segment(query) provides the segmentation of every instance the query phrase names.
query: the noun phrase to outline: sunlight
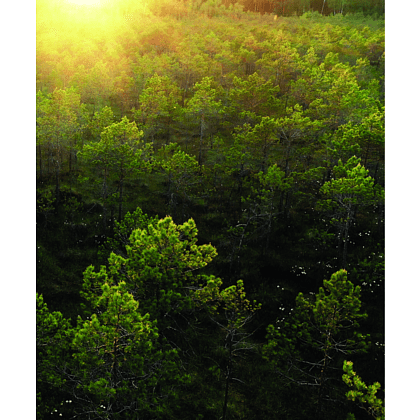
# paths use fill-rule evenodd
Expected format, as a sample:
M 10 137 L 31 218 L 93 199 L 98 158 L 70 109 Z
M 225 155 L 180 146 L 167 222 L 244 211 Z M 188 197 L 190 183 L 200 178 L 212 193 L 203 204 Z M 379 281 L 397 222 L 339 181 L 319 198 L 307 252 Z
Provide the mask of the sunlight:
M 66 0 L 67 3 L 79 6 L 98 7 L 99 7 L 101 6 L 110 1 L 102 0 Z

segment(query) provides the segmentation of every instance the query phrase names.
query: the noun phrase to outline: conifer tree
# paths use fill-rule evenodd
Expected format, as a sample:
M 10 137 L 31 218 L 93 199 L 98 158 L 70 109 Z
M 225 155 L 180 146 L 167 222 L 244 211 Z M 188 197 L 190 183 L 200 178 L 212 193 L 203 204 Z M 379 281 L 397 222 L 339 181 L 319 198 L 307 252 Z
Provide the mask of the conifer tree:
M 332 180 L 327 182 L 321 187 L 320 191 L 326 198 L 318 202 L 319 208 L 330 213 L 331 223 L 337 227 L 337 233 L 338 247 L 341 253 L 341 266 L 346 269 L 347 259 L 347 252 L 349 237 L 349 232 L 356 215 L 356 209 L 365 206 L 380 203 L 384 200 L 384 189 L 379 185 L 368 175 L 368 171 L 364 166 L 360 165 L 360 158 L 352 157 L 345 164 L 340 160 L 333 170 L 334 176 Z
M 345 372 L 342 377 L 343 381 L 352 389 L 346 393 L 347 399 L 355 402 L 357 401 L 359 406 L 365 411 L 377 420 L 385 420 L 385 409 L 383 405 L 383 401 L 376 396 L 377 392 L 381 386 L 378 381 L 371 385 L 366 385 L 353 369 L 353 362 L 345 360 L 343 364 L 343 371 Z M 350 414 L 348 418 L 350 420 L 354 420 L 354 415 Z
M 97 175 L 93 170 L 93 181 L 97 183 L 101 182 L 99 177 L 102 177 L 101 195 L 103 206 L 103 228 L 105 232 L 107 224 L 108 209 L 111 204 L 118 203 L 118 221 L 122 220 L 122 211 L 124 184 L 127 178 L 133 177 L 137 177 L 141 172 L 149 169 L 151 154 L 151 144 L 142 142 L 143 132 L 138 130 L 135 122 L 129 122 L 127 117 L 123 117 L 120 122 L 111 124 L 104 129 L 101 134 L 101 140 L 98 142 L 93 142 L 84 145 L 83 149 L 79 154 L 86 162 L 99 172 Z M 83 177 L 82 181 L 90 181 L 89 177 Z M 117 188 L 113 192 L 112 187 L 115 182 Z
M 160 333 L 165 333 L 165 328 L 169 327 L 176 328 L 171 322 L 174 315 L 193 307 L 192 292 L 205 286 L 210 277 L 200 273 L 200 269 L 204 268 L 217 254 L 215 248 L 211 244 L 196 246 L 198 232 L 195 223 L 192 219 L 181 225 L 176 225 L 169 216 L 156 222 L 150 223 L 145 227 L 133 230 L 129 239 L 129 243 L 126 247 L 127 258 L 111 253 L 108 262 L 108 267 L 102 266 L 97 273 L 93 266 L 88 267 L 84 274 L 83 295 L 89 302 L 105 282 L 113 286 L 122 281 L 126 282 L 128 290 L 140 304 L 140 313 L 149 313 L 152 319 L 157 321 Z
M 221 102 L 217 97 L 220 92 L 220 88 L 217 89 L 217 86 L 212 79 L 205 76 L 201 82 L 197 82 L 194 86 L 194 95 L 187 103 L 187 105 L 184 110 L 186 116 L 189 117 L 197 128 L 193 131 L 199 132 L 200 138 L 198 158 L 198 162 L 201 167 L 204 161 L 203 155 L 205 146 L 204 141 L 208 131 L 211 135 L 214 130 L 214 126 L 220 117 L 225 112 Z
M 36 293 L 36 370 L 37 392 L 37 416 L 43 418 L 51 413 L 56 407 L 54 398 L 57 398 L 58 390 L 66 383 L 65 378 L 62 373 L 67 359 L 70 355 L 69 349 L 72 338 L 72 329 L 69 320 L 65 319 L 60 312 L 51 312 L 44 301 L 43 296 Z
M 164 412 L 165 401 L 172 393 L 172 386 L 187 379 L 179 371 L 176 364 L 176 351 L 164 348 L 158 343 L 159 334 L 155 321 L 150 321 L 148 312 L 143 316 L 138 309 L 139 304 L 128 291 L 125 281 L 114 284 L 103 281 L 98 292 L 87 297 L 94 313 L 84 321 L 79 317 L 73 342 L 74 360 L 67 382 L 71 393 L 75 396 L 74 411 L 78 418 L 92 418 L 92 414 L 101 419 L 147 416 L 151 412 Z
M 181 150 L 177 143 L 172 143 L 159 150 L 156 167 L 160 167 L 166 178 L 167 190 L 164 194 L 167 198 L 168 207 L 171 215 L 175 220 L 183 222 L 188 218 L 187 213 L 187 205 L 191 200 L 191 192 L 194 186 L 198 181 L 199 165 L 195 157 Z
M 312 403 L 316 418 L 323 418 L 329 400 L 340 398 L 340 388 L 342 383 L 337 373 L 344 357 L 348 355 L 364 352 L 368 349 L 367 336 L 358 331 L 359 321 L 366 318 L 367 314 L 362 311 L 361 292 L 360 286 L 354 286 L 347 278 L 346 270 L 340 270 L 332 275 L 330 280 L 324 280 L 324 287 L 320 287 L 318 293 L 307 296 L 300 292 L 296 298 L 296 307 L 291 310 L 290 315 L 277 320 L 276 324 L 268 327 L 268 343 L 264 348 L 264 355 L 270 360 L 282 379 L 289 383 L 309 387 L 313 390 L 312 395 Z

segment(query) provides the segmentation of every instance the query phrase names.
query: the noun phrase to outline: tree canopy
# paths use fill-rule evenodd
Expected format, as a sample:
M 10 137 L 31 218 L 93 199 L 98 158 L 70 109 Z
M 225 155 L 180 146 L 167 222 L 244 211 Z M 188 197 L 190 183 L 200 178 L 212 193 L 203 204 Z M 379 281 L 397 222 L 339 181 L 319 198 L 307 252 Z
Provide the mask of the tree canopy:
M 383 0 L 297 0 L 196 0 L 102 1 L 90 6 L 55 0 L 37 1 L 36 113 L 37 411 L 39 417 L 126 419 L 317 419 L 321 420 L 383 418 L 384 394 L 379 384 L 384 384 L 385 184 L 385 41 Z

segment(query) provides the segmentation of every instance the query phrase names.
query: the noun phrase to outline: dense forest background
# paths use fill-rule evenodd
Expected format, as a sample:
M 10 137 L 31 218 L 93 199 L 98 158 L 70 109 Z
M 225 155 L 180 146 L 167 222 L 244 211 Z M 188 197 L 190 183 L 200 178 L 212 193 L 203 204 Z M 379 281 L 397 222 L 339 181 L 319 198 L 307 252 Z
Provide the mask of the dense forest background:
M 385 100 L 384 3 L 379 1 L 198 2 L 166 1 L 143 3 L 123 0 L 92 9 L 57 1 L 37 1 L 36 74 L 36 172 L 37 414 L 39 418 L 275 419 L 348 419 L 383 418 L 384 382 L 384 104 Z

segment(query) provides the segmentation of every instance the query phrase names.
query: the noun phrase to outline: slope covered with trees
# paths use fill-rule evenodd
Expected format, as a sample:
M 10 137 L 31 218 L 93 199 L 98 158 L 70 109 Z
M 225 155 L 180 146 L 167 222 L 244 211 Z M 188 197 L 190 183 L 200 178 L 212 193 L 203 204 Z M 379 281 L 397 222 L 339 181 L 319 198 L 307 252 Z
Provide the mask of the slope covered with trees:
M 205 2 L 169 0 L 143 2 L 121 0 L 88 7 L 55 0 L 37 1 L 36 147 L 37 191 L 37 407 L 38 418 L 169 419 L 346 419 L 383 418 L 384 348 L 384 23 L 382 2 L 342 1 L 225 2 L 214 0 Z

